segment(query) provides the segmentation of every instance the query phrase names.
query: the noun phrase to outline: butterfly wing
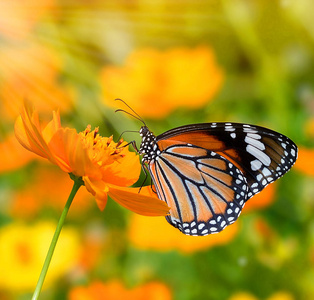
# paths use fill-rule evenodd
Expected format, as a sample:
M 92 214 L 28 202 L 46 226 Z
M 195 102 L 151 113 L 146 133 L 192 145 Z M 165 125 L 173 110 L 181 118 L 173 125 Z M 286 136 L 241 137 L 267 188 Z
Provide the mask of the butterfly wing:
M 248 196 L 248 185 L 242 171 L 224 157 L 212 151 L 190 144 L 188 145 L 174 145 L 170 146 L 162 152 L 154 162 L 149 164 L 148 167 L 157 192 L 158 197 L 166 202 L 170 208 L 170 215 L 166 217 L 167 221 L 184 233 L 190 235 L 206 235 L 212 233 L 218 233 L 237 219 Z
M 297 146 L 287 137 L 279 133 L 263 127 L 245 124 L 235 123 L 205 123 L 201 124 L 188 125 L 176 128 L 157 136 L 157 143 L 161 152 L 173 145 L 187 144 L 188 143 L 214 152 L 225 158 L 238 168 L 243 174 L 246 179 L 249 189 L 247 198 L 250 198 L 259 192 L 270 183 L 274 181 L 286 173 L 292 167 L 296 160 L 297 156 Z

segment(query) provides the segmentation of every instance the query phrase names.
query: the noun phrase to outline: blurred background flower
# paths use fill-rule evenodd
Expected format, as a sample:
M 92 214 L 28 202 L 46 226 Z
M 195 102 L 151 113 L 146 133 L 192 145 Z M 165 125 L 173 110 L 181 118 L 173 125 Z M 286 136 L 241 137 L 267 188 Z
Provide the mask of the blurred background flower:
M 140 300 L 144 299 L 151 300 L 158 300 L 162 299 L 167 300 L 172 300 L 171 290 L 165 285 L 159 282 L 152 282 L 130 289 L 126 288 L 123 283 L 118 280 L 112 280 L 106 283 L 99 282 L 95 282 L 91 283 L 88 287 L 76 287 L 71 290 L 69 296 L 69 300 L 110 300 L 119 299 Z
M 212 98 L 222 86 L 223 78 L 223 73 L 221 68 L 217 66 L 214 55 L 213 50 L 204 46 L 200 46 L 194 49 L 183 48 L 174 48 L 164 51 L 159 51 L 153 48 L 141 49 L 131 53 L 122 67 L 105 67 L 101 73 L 101 81 L 103 88 L 103 101 L 107 104 L 117 107 L 118 103 L 114 102 L 114 98 L 119 98 L 126 99 L 127 103 L 139 114 L 143 117 L 160 118 L 167 116 L 173 110 L 181 107 L 190 108 L 200 108 Z
M 250 123 L 268 127 L 287 135 L 300 147 L 299 159 L 292 171 L 249 201 L 238 221 L 219 234 L 201 238 L 186 237 L 168 224 L 162 217 L 148 218 L 134 215 L 110 200 L 101 213 L 85 189 L 81 189 L 72 206 L 59 245 L 62 253 L 54 256 L 55 264 L 44 287 L 43 299 L 98 299 L 99 291 L 134 297 L 161 295 L 161 299 L 233 299 L 314 299 L 314 293 L 314 101 L 313 4 L 311 0 L 289 1 L 236 0 L 174 1 L 163 0 L 99 1 L 42 0 L 38 1 L 5 0 L 0 5 L 0 237 L 0 298 L 8 300 L 28 300 L 32 288 L 36 283 L 53 228 L 52 224 L 58 219 L 69 192 L 71 183 L 68 176 L 22 148 L 13 137 L 13 125 L 23 99 L 30 99 L 44 117 L 59 109 L 64 125 L 83 131 L 88 124 L 99 127 L 101 136 L 113 136 L 115 143 L 124 130 L 138 130 L 141 124 L 128 116 L 114 113 L 114 108 L 126 109 L 121 103 L 113 102 L 114 98 L 122 98 L 143 117 L 153 132 L 159 134 L 174 127 L 191 123 L 222 121 Z M 123 133 L 124 140 L 139 142 L 139 134 Z M 140 186 L 145 178 L 143 174 L 135 186 Z
M 177 250 L 184 253 L 189 253 L 210 248 L 216 245 L 228 244 L 229 241 L 232 240 L 238 231 L 238 222 L 228 227 L 218 235 L 209 235 L 205 237 L 196 237 L 184 235 L 180 231 L 169 225 L 164 218 L 147 218 L 137 215 L 131 215 L 128 233 L 131 245 L 139 249 L 149 250 L 166 251 Z
M 15 222 L 1 228 L 0 237 L 0 255 L 1 259 L 0 266 L 0 288 L 6 290 L 20 292 L 26 291 L 30 292 L 34 289 L 37 282 L 38 276 L 42 267 L 42 263 L 45 257 L 56 226 L 55 222 L 42 221 L 31 225 Z M 79 234 L 73 229 L 65 227 L 60 242 L 56 249 L 55 255 L 44 287 L 48 287 L 59 278 L 70 272 L 77 262 L 80 252 Z

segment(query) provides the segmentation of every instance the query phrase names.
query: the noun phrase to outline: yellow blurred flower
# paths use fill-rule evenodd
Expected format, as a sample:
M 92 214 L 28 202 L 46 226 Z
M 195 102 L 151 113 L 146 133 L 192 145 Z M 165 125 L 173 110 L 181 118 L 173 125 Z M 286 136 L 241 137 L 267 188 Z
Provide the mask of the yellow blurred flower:
M 141 249 L 148 249 L 160 251 L 166 251 L 177 250 L 186 253 L 207 249 L 216 245 L 221 245 L 226 244 L 234 238 L 239 229 L 239 222 L 236 222 L 218 234 L 197 237 L 184 235 L 174 227 L 170 226 L 164 218 L 145 218 L 138 215 L 132 215 L 130 221 L 128 235 L 130 241 L 134 247 Z
M 273 294 L 269 297 L 268 296 L 267 300 L 293 300 L 295 299 L 293 295 L 287 292 L 283 291 L 279 291 Z
M 228 300 L 258 300 L 258 298 L 257 298 L 253 295 L 247 292 L 237 292 L 237 293 L 231 296 Z
M 152 48 L 142 49 L 133 52 L 127 59 L 123 67 L 111 66 L 105 67 L 101 74 L 101 79 L 105 104 L 115 107 L 117 105 L 112 99 L 119 98 L 126 100 L 129 105 L 143 117 L 159 118 L 165 116 L 175 109 L 180 107 L 193 108 L 198 108 L 202 106 L 212 99 L 222 86 L 224 76 L 221 68 L 217 65 L 215 57 L 212 49 L 205 46 L 200 46 L 194 49 L 182 48 L 175 48 L 164 51 L 160 51 Z
M 15 291 L 23 291 L 32 290 L 35 286 L 37 282 L 39 273 L 41 269 L 56 226 L 54 222 L 39 222 L 32 225 L 26 225 L 22 223 L 12 223 L 0 228 L 0 288 Z M 73 266 L 77 263 L 80 252 L 79 237 L 76 231 L 69 227 L 64 227 L 60 240 L 59 246 L 57 245 L 51 265 L 45 283 L 44 287 L 48 287 L 56 279 L 70 271 Z
M 304 131 L 306 136 L 309 140 L 313 140 L 314 138 L 314 119 L 313 117 L 306 121 L 306 122 L 304 126 Z M 310 110 L 314 110 L 314 107 L 309 107 L 311 108 L 307 108 Z M 310 103 L 313 103 L 313 100 L 310 100 Z
M 153 282 L 147 283 L 141 286 L 136 287 L 132 289 L 127 289 L 123 284 L 123 283 L 117 280 L 113 280 L 107 283 L 95 282 L 86 287 L 77 287 L 71 290 L 69 296 L 69 300 L 114 300 L 118 299 L 139 300 L 172 300 L 172 295 L 170 289 L 162 283 L 158 282 Z
M 84 132 L 77 133 L 75 129 L 65 128 L 61 126 L 60 116 L 58 112 L 53 112 L 53 118 L 45 127 L 39 120 L 38 112 L 33 110 L 26 102 L 22 112 L 15 124 L 15 133 L 18 140 L 23 147 L 32 152 L 42 157 L 47 159 L 52 163 L 60 167 L 64 172 L 73 174 L 78 177 L 82 177 L 86 188 L 96 199 L 97 204 L 101 210 L 105 208 L 108 195 L 121 205 L 134 212 L 141 214 L 150 216 L 159 215 L 166 215 L 169 210 L 168 206 L 162 201 L 152 194 L 150 187 L 142 188 L 141 193 L 138 193 L 139 188 L 128 188 L 124 186 L 129 186 L 136 182 L 139 176 L 141 167 L 139 160 L 135 153 L 129 152 L 127 147 L 122 147 L 127 144 L 121 140 L 117 143 L 113 142 L 112 138 L 102 137 L 98 134 L 98 129 L 92 130 L 88 126 Z
M 290 293 L 283 291 L 279 291 L 266 298 L 266 300 L 293 300 L 295 299 Z M 230 297 L 228 300 L 258 300 L 260 299 L 251 294 L 247 292 L 238 292 Z
M 254 236 L 256 245 L 258 249 L 257 257 L 260 262 L 272 269 L 277 270 L 281 268 L 283 264 L 292 259 L 296 252 L 299 245 L 295 237 L 291 236 L 283 238 L 262 218 L 258 218 L 252 227 L 254 231 Z
M 295 164 L 294 168 L 307 175 L 314 176 L 314 149 L 308 149 L 304 147 L 299 147 L 298 158 L 298 159 Z
M 41 113 L 50 113 L 52 109 L 59 108 L 61 112 L 65 112 L 73 108 L 74 100 L 74 94 L 73 89 L 61 84 L 58 80 L 62 66 L 60 58 L 57 54 L 50 49 L 34 43 L 24 43 L 16 47 L 3 45 L 0 49 L 1 80 L 0 83 L 0 113 L 2 121 L 10 121 L 15 120 L 25 99 L 31 99 Z

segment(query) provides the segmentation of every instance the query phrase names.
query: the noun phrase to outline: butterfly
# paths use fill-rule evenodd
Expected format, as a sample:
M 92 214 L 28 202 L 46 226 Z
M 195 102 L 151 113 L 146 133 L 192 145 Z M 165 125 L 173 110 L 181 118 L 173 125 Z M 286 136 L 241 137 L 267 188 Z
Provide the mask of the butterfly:
M 158 197 L 167 203 L 170 208 L 169 215 L 165 217 L 169 223 L 186 235 L 202 236 L 219 232 L 237 220 L 247 200 L 255 195 L 290 170 L 297 158 L 298 149 L 295 143 L 287 137 L 277 132 L 263 127 L 246 124 L 226 122 L 203 123 L 187 125 L 172 129 L 156 136 L 152 133 L 137 113 L 132 110 L 136 115 L 135 117 L 144 123 L 139 132 L 142 139 L 139 150 L 136 146 L 135 141 L 131 142 L 135 149 L 142 157 L 142 164 L 149 172 Z

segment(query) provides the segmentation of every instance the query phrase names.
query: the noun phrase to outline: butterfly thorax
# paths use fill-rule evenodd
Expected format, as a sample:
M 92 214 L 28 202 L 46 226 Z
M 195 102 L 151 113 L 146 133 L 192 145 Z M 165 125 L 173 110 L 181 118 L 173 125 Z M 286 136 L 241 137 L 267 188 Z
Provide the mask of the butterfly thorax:
M 142 162 L 147 163 L 153 162 L 160 153 L 159 149 L 157 144 L 156 137 L 148 128 L 147 126 L 142 126 L 139 132 L 142 139 L 139 150 L 139 154 L 143 155 Z

